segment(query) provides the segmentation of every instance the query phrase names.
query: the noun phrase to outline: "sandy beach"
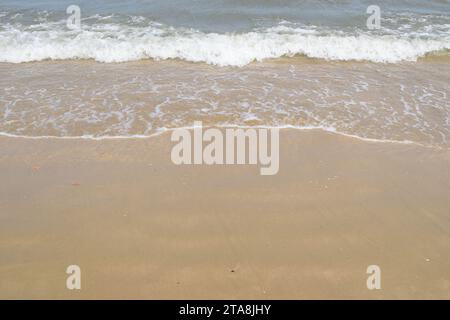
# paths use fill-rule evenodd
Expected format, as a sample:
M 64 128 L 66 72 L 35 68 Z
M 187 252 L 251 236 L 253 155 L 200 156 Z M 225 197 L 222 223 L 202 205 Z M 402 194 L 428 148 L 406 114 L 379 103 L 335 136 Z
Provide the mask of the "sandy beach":
M 0 299 L 49 299 L 147 298 L 156 299 L 302 299 L 306 298 L 371 299 L 450 299 L 450 154 L 448 150 L 408 144 L 370 142 L 317 130 L 281 130 L 280 145 L 280 172 L 274 176 L 261 176 L 256 166 L 243 165 L 223 166 L 175 166 L 170 159 L 170 133 L 146 139 L 115 139 L 109 140 L 0 138 Z M 82 269 L 82 290 L 66 290 L 66 267 L 74 263 Z M 379 265 L 382 273 L 382 290 L 368 290 L 366 286 L 368 265 Z
M 224 310 L 209 308 L 200 300 L 265 300 L 267 308 L 271 300 L 332 299 L 450 299 L 450 2 L 441 0 L 376 0 L 280 0 L 179 0 L 175 1 L 47 0 L 43 1 L 1 0 L 0 13 L 0 299 L 123 299 L 194 300 L 205 307 L 172 309 L 181 314 L 211 315 Z M 255 315 L 255 303 L 229 315 Z M 300 302 L 290 309 L 303 312 Z M 276 309 L 263 315 L 280 315 Z

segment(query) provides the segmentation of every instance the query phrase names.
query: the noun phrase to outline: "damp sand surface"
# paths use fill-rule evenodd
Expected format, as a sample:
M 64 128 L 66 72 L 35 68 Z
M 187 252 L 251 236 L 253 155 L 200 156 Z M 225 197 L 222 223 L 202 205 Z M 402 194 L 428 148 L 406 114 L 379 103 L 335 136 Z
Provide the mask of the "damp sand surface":
M 170 159 L 171 141 L 168 133 L 153 138 L 97 141 L 89 140 L 0 138 L 0 298 L 49 299 L 147 298 L 156 299 L 300 299 L 309 298 L 390 299 L 450 299 L 450 153 L 446 149 L 404 144 L 370 142 L 316 130 L 282 130 L 280 144 L 280 172 L 273 176 L 260 176 L 258 167 L 245 165 L 215 166 L 175 166 Z M 66 290 L 66 267 L 74 264 L 82 269 L 82 288 L 79 292 Z M 366 268 L 377 264 L 382 270 L 381 290 L 368 291 Z

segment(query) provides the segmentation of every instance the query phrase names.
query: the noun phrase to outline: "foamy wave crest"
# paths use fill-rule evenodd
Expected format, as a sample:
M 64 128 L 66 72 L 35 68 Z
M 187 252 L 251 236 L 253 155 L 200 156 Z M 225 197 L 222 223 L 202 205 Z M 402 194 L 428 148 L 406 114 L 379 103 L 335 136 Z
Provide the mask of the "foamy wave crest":
M 0 62 L 16 63 L 47 60 L 90 59 L 107 63 L 133 61 L 148 59 L 162 60 L 169 59 L 178 59 L 194 62 L 201 62 L 221 66 L 243 66 L 252 62 L 267 59 L 299 55 L 330 60 L 350 60 L 394 63 L 402 61 L 414 61 L 430 53 L 450 49 L 450 38 L 427 39 L 422 37 L 411 38 L 393 35 L 374 35 L 366 33 L 348 34 L 341 32 L 325 32 L 317 30 L 282 26 L 264 29 L 238 34 L 228 33 L 224 34 L 199 32 L 198 30 L 174 28 L 154 23 L 148 26 L 127 26 L 116 24 L 84 25 L 82 31 L 71 31 L 66 29 L 63 22 L 24 27 L 8 25 L 0 27 Z

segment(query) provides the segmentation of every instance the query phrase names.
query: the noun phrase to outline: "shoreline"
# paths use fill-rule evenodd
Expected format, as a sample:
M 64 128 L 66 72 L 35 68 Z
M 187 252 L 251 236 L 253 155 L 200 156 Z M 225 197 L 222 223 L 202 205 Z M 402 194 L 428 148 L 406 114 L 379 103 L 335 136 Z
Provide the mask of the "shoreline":
M 326 64 L 357 64 L 364 64 L 385 66 L 425 64 L 444 63 L 450 63 L 450 49 L 442 49 L 433 52 L 429 52 L 422 56 L 417 57 L 415 60 L 404 60 L 393 62 L 381 62 L 362 59 L 347 59 L 349 60 L 312 57 L 302 54 L 297 54 L 293 56 L 288 55 L 272 58 L 265 58 L 261 60 L 255 60 L 243 65 L 220 65 L 209 63 L 205 61 L 191 61 L 180 58 L 173 58 L 159 59 L 150 57 L 143 59 L 124 61 L 105 62 L 96 60 L 93 58 L 54 59 L 51 58 L 40 60 L 17 62 L 0 61 L 0 65 L 11 65 L 15 66 L 36 64 L 61 63 L 99 64 L 106 65 L 137 65 L 156 64 L 160 63 L 167 64 L 183 64 L 189 66 L 202 66 L 219 69 L 233 69 L 238 70 L 244 68 L 258 67 L 266 65 L 270 66 L 275 65 L 291 64 L 295 65 Z
M 445 81 L 450 64 L 438 63 L 432 65 L 417 63 L 410 69 L 408 64 L 400 65 L 318 63 L 313 65 L 267 64 L 237 69 L 163 62 L 159 63 L 114 65 L 94 63 L 62 62 L 50 62 L 17 66 L 0 65 L 0 69 L 9 75 L 2 82 L 4 86 L 3 104 L 0 108 L 4 113 L 0 126 L 0 132 L 30 137 L 128 137 L 147 137 L 171 128 L 190 128 L 195 121 L 202 121 L 205 126 L 234 127 L 269 127 L 308 129 L 320 128 L 369 140 L 412 141 L 423 145 L 448 147 L 449 130 L 447 124 L 450 115 L 445 103 L 448 92 Z M 112 73 L 117 75 L 112 78 L 107 76 Z
M 333 128 L 309 127 L 279 126 L 262 126 L 226 125 L 221 126 L 213 125 L 209 125 L 207 126 L 203 126 L 204 129 L 211 128 L 215 128 L 222 130 L 229 128 L 252 129 L 278 129 L 281 131 L 291 130 L 296 131 L 316 131 L 341 136 L 366 142 L 377 143 L 399 144 L 402 145 L 413 145 L 425 148 L 429 148 L 439 150 L 446 150 L 449 148 L 437 145 L 429 145 L 418 142 L 407 140 L 402 141 L 398 140 L 381 139 L 361 137 L 357 135 L 338 131 Z M 88 135 L 84 136 L 27 136 L 17 135 L 0 132 L 0 138 L 32 140 L 81 140 L 92 141 L 115 140 L 129 140 L 152 139 L 180 129 L 193 130 L 195 126 L 185 126 L 187 127 L 170 128 L 148 135 L 113 136 L 105 136 L 97 137 Z

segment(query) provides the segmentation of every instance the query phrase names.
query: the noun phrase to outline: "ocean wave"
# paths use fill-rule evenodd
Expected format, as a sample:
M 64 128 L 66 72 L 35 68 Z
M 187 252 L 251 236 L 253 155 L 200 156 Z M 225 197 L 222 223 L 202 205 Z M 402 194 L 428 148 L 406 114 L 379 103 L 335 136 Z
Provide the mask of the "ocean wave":
M 0 26 L 0 62 L 15 63 L 50 60 L 92 59 L 99 62 L 108 63 L 135 61 L 149 59 L 158 60 L 177 59 L 193 62 L 202 62 L 219 66 L 243 66 L 252 62 L 283 57 L 292 57 L 298 55 L 329 60 L 348 61 L 369 61 L 381 63 L 395 63 L 403 61 L 414 61 L 429 54 L 450 50 L 450 37 L 428 38 L 419 36 L 387 35 L 366 32 L 348 33 L 330 30 L 319 30 L 313 27 L 304 28 L 292 27 L 283 25 L 244 33 L 207 33 L 192 29 L 175 28 L 155 23 L 145 26 L 134 26 L 109 23 L 104 24 L 84 25 L 81 31 L 68 30 L 65 26 L 65 22 L 61 21 L 57 23 L 43 23 L 31 26 L 25 26 L 8 24 Z

